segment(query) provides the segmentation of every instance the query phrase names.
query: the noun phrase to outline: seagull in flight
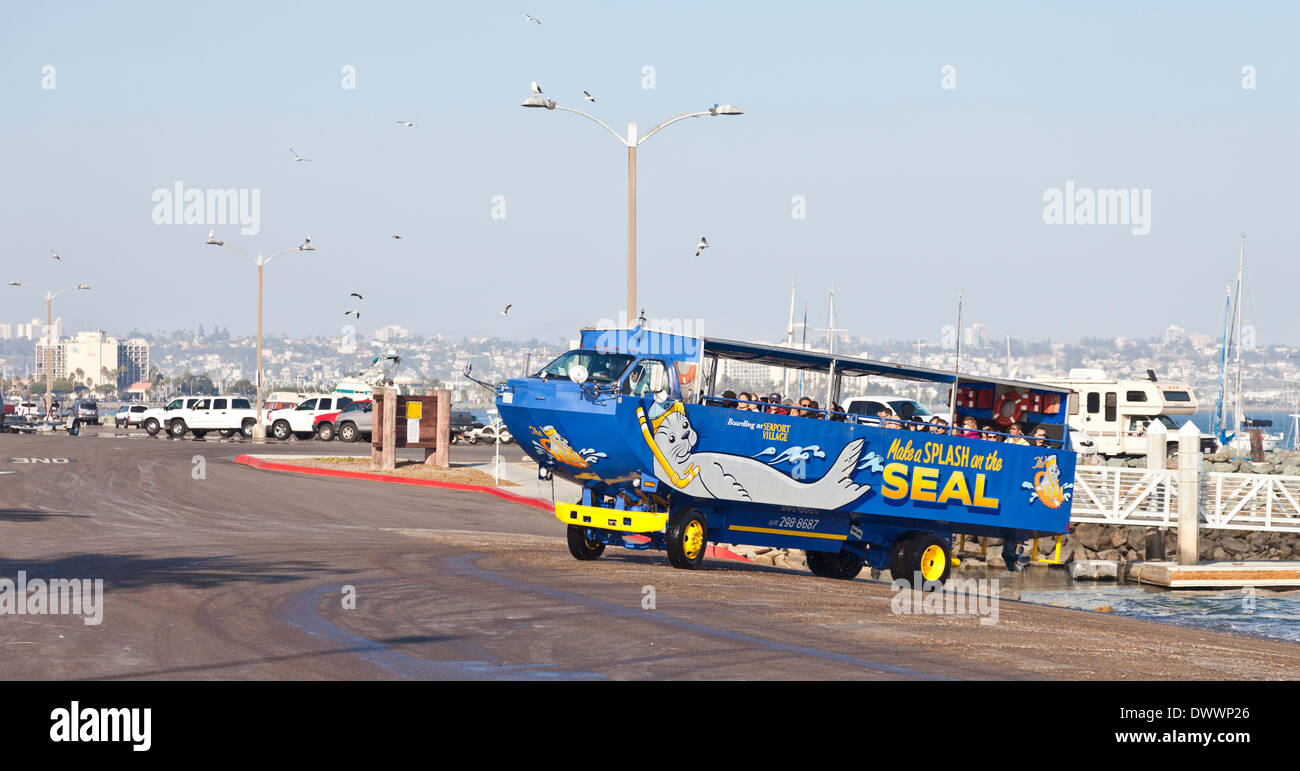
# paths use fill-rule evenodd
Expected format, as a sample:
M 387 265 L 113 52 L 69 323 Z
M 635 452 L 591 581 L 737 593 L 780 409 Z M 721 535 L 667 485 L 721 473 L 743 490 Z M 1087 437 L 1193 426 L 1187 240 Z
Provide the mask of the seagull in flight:
M 512 304 L 508 304 L 505 308 L 500 315 L 508 317 L 511 307 L 512 309 Z
M 359 319 L 360 315 L 359 311 L 353 310 L 345 311 L 345 315 L 352 315 Z
M 584 96 L 585 100 L 590 102 L 595 103 L 596 101 L 595 97 L 590 94 L 590 92 L 584 90 Z
M 391 238 L 395 240 L 401 240 L 403 236 L 397 235 L 392 235 Z
M 535 94 L 539 95 L 543 93 L 542 89 L 536 81 L 530 82 L 531 91 Z
M 524 14 L 523 15 L 526 21 L 531 21 L 536 23 L 539 25 L 543 24 L 538 19 L 526 13 L 520 12 Z
M 52 258 L 58 261 L 61 261 L 61 257 L 53 250 L 50 250 L 50 255 L 51 253 Z
M 294 158 L 294 160 L 298 162 L 305 161 L 310 161 L 312 159 L 300 156 L 290 147 L 289 149 Z
M 706 238 L 702 236 L 698 245 L 697 246 L 697 250 L 695 254 L 696 257 L 700 256 L 704 249 L 709 248 L 710 244 L 708 243 Z
M 355 297 L 359 299 L 364 299 L 362 295 L 359 293 L 354 292 L 350 294 L 350 296 Z
M 405 127 L 417 127 L 420 125 L 409 121 L 399 120 L 395 121 Z

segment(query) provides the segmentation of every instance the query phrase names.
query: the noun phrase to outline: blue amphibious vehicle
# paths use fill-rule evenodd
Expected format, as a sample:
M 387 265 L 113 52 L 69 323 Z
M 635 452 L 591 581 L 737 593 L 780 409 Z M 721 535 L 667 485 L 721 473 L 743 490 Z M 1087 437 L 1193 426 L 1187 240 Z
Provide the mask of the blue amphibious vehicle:
M 556 517 L 567 524 L 570 553 L 582 561 L 598 558 L 607 545 L 665 549 L 672 566 L 691 569 L 703 561 L 708 541 L 806 549 L 810 571 L 820 576 L 851 579 L 866 565 L 929 581 L 945 581 L 951 567 L 952 534 L 993 535 L 1016 541 L 1067 530 L 1076 454 L 1068 447 L 1069 390 L 1033 383 L 994 379 L 824 353 L 638 329 L 584 329 L 578 346 L 535 373 L 497 386 L 496 404 L 507 427 L 541 469 L 581 484 L 582 500 L 556 505 Z M 799 371 L 825 407 L 839 403 L 842 389 L 861 393 L 868 378 L 946 385 L 958 416 L 994 426 L 997 432 L 959 430 L 909 415 L 878 417 L 819 410 L 793 415 L 778 405 L 757 405 L 771 412 L 749 410 L 716 394 L 721 372 L 738 370 L 732 361 Z M 1005 433 L 1013 424 L 1027 436 Z

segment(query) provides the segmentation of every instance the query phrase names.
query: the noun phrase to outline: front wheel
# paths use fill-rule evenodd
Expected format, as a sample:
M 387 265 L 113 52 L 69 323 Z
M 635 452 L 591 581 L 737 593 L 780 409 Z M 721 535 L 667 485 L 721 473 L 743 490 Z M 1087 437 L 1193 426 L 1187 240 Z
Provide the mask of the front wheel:
M 335 431 L 332 423 L 326 422 L 322 422 L 319 427 L 318 432 L 319 439 L 326 441 L 332 441 L 335 435 Z
M 289 439 L 292 433 L 288 422 L 284 420 L 277 420 L 272 427 L 272 434 L 275 439 L 284 441 Z
M 808 551 L 806 555 L 809 570 L 816 576 L 844 580 L 852 580 L 860 573 L 864 565 L 864 559 L 846 550 L 836 553 Z
M 155 436 L 160 432 L 161 427 L 157 419 L 153 418 L 149 418 L 144 422 L 143 427 L 150 437 Z
M 168 427 L 168 434 L 174 438 L 182 438 L 188 429 L 182 419 L 177 418 L 172 421 L 171 422 Z
M 578 525 L 569 525 L 567 529 L 567 539 L 570 552 L 574 558 L 583 561 L 595 560 L 600 557 L 605 548 L 605 543 L 598 539 L 593 537 L 588 534 L 589 529 Z
M 707 541 L 707 523 L 704 515 L 696 509 L 688 509 L 671 516 L 667 532 L 667 551 L 670 564 L 675 568 L 692 569 L 699 567 L 703 563 Z
M 922 583 L 943 583 L 949 578 L 951 570 L 951 551 L 948 539 L 934 534 L 922 534 L 907 540 L 902 563 L 903 575 L 894 575 L 895 580 L 902 579 L 911 582 L 918 576 Z M 923 588 L 914 585 L 914 589 Z
M 250 418 L 244 420 L 241 425 L 240 433 L 245 438 L 252 438 L 254 433 L 255 420 Z
M 227 430 L 219 430 L 219 435 L 223 438 L 228 439 L 234 436 L 236 431 L 232 429 Z

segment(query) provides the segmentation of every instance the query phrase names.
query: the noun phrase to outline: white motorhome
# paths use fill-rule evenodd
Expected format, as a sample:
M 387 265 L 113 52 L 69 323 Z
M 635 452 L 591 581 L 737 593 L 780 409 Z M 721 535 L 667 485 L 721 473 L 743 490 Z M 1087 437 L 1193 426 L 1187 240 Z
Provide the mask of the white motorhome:
M 1192 389 L 1185 384 L 1159 381 L 1151 370 L 1146 379 L 1108 379 L 1103 371 L 1095 369 L 1072 369 L 1066 379 L 1040 378 L 1045 384 L 1073 389 L 1078 397 L 1071 399 L 1068 423 L 1072 429 L 1087 433 L 1095 442 L 1096 452 L 1105 455 L 1146 455 L 1146 430 L 1154 421 L 1163 424 L 1168 432 L 1167 447 L 1171 456 L 1177 452 L 1177 432 L 1181 424 L 1174 416 L 1189 416 L 1197 411 L 1198 404 Z M 1202 434 L 1201 451 L 1213 451 L 1216 445 L 1212 436 Z

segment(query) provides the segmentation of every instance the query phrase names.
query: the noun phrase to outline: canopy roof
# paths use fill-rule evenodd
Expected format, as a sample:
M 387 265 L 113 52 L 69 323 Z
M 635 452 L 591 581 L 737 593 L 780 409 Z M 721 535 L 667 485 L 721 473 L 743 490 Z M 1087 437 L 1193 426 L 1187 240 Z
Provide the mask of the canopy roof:
M 836 373 L 848 376 L 876 376 L 937 383 L 952 383 L 959 378 L 954 372 L 812 351 L 801 350 L 772 345 L 743 342 L 704 337 L 704 357 L 714 356 L 719 358 L 746 361 L 767 365 L 807 371 L 828 372 L 833 362 Z M 959 379 L 964 383 L 985 383 L 1010 386 L 1023 390 L 1029 389 L 1052 393 L 1069 394 L 1070 389 L 1028 381 L 1020 381 L 962 374 Z

